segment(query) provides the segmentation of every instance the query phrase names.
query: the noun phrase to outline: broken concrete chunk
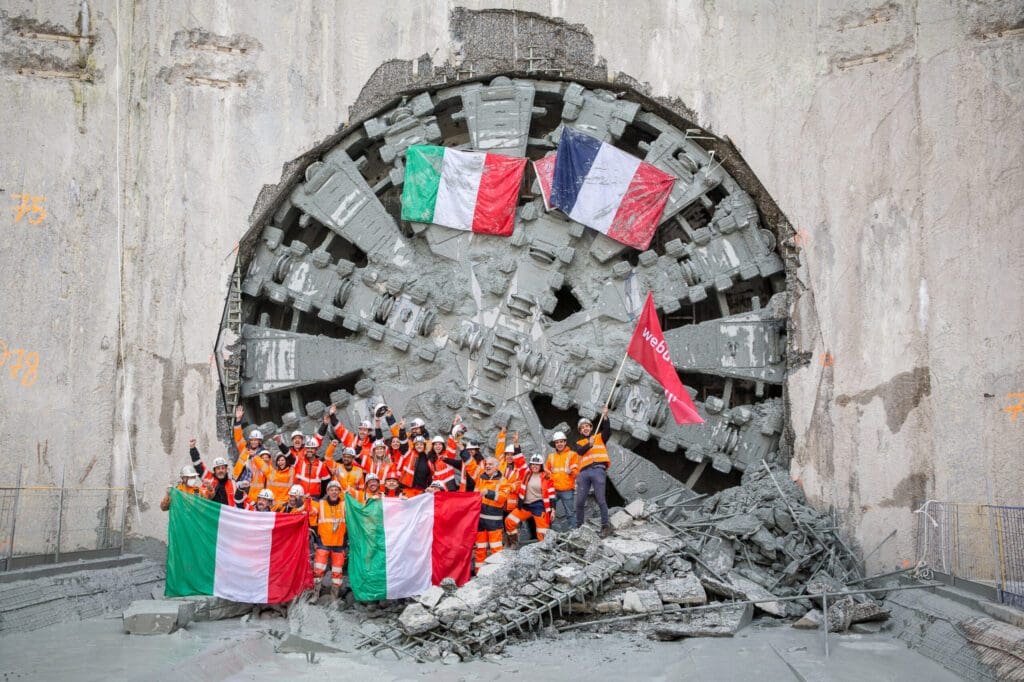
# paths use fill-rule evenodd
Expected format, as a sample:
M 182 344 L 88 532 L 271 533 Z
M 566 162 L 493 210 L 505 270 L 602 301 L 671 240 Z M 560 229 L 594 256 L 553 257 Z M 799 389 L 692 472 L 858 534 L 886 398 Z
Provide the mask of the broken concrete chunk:
M 434 610 L 436 616 L 443 624 L 450 624 L 454 622 L 464 615 L 472 613 L 466 604 L 456 597 L 451 596 L 443 598 Z
M 651 590 L 632 590 L 625 593 L 622 604 L 623 611 L 630 613 L 660 613 L 663 609 L 663 605 L 657 591 Z
M 440 586 L 431 586 L 428 590 L 416 598 L 418 602 L 427 608 L 434 608 L 444 596 L 445 592 Z
M 235 602 L 212 596 L 192 596 L 179 599 L 193 604 L 192 622 L 205 622 L 240 617 L 250 613 L 253 605 L 248 603 Z
M 833 603 L 830 600 L 827 618 L 828 627 L 830 632 L 844 632 L 848 630 L 851 624 L 854 606 L 853 597 L 847 596 Z
M 575 585 L 582 573 L 582 569 L 578 566 L 574 564 L 566 564 L 558 567 L 554 571 L 556 582 L 562 583 L 568 585 Z
M 461 587 L 456 591 L 454 597 L 462 601 L 470 611 L 476 611 L 483 607 L 491 600 L 495 590 L 491 584 L 478 580 L 472 580 Z
M 761 521 L 753 514 L 740 514 L 730 518 L 724 519 L 715 523 L 715 527 L 718 531 L 731 536 L 744 537 L 754 534 L 762 525 Z
M 737 632 L 750 623 L 753 611 L 751 605 L 742 605 L 707 611 L 694 615 L 684 622 L 661 623 L 655 626 L 648 636 L 652 639 L 667 641 L 676 640 L 687 637 L 733 637 Z
M 770 599 L 775 596 L 759 585 L 748 579 L 735 573 L 730 573 L 727 577 L 731 585 L 742 595 L 741 599 L 754 600 L 761 600 Z M 778 617 L 785 617 L 787 612 L 783 602 L 773 601 L 763 601 L 754 605 L 756 609 Z
M 625 512 L 634 518 L 640 518 L 644 516 L 645 510 L 645 502 L 641 497 L 626 505 L 624 509 Z
M 610 537 L 603 541 L 604 546 L 613 550 L 624 558 L 623 570 L 629 573 L 640 574 L 647 562 L 658 552 L 658 545 L 648 541 L 627 539 L 622 537 Z
M 155 600 L 139 600 L 131 603 L 123 613 L 123 628 L 126 633 L 138 635 L 169 634 L 180 628 L 185 626 L 191 621 L 194 608 L 193 604 L 187 601 Z
M 610 516 L 609 523 L 614 530 L 620 530 L 632 526 L 633 522 L 633 517 L 624 511 L 619 511 Z
M 813 609 L 805 613 L 803 617 L 793 623 L 792 627 L 799 629 L 814 630 L 818 629 L 821 625 L 823 621 L 823 615 L 821 611 L 817 609 Z
M 851 610 L 851 622 L 852 624 L 887 620 L 890 616 L 890 611 L 882 607 L 875 602 L 871 601 L 863 603 L 855 604 Z
M 707 603 L 707 595 L 697 576 L 691 573 L 681 578 L 663 579 L 655 582 L 655 587 L 662 602 L 687 605 L 701 605 Z
M 417 635 L 428 631 L 438 626 L 440 622 L 437 617 L 425 608 L 422 604 L 414 602 L 406 607 L 398 618 L 398 622 L 401 629 L 408 635 Z
M 714 537 L 708 540 L 701 551 L 700 555 L 700 559 L 710 570 L 719 575 L 726 575 L 733 567 L 735 559 L 735 550 L 731 542 L 722 538 Z

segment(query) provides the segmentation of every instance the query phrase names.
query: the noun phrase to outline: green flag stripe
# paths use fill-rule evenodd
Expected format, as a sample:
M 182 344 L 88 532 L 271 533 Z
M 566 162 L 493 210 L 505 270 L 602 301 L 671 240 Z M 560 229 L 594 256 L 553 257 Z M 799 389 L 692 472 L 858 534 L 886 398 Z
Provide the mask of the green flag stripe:
M 349 544 L 348 568 L 350 585 L 356 599 L 363 601 L 387 599 L 386 554 L 382 503 L 380 499 L 370 499 L 363 505 L 346 493 L 345 508 L 346 526 Z
M 168 551 L 166 569 L 165 596 L 213 595 L 216 560 L 217 538 L 221 505 L 194 495 L 186 494 L 175 488 L 170 491 L 171 500 L 168 527 Z
M 406 166 L 403 187 L 401 216 L 403 220 L 428 223 L 433 222 L 434 212 L 440 181 L 445 148 L 437 146 L 413 145 L 406 151 Z

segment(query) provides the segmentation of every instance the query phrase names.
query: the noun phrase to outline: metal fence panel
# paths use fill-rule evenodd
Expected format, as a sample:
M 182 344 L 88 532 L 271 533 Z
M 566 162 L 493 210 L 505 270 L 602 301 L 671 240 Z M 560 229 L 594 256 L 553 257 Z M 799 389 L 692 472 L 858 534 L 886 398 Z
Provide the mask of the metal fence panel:
M 922 564 L 934 570 L 957 579 L 963 579 L 995 588 L 1002 602 L 1024 608 L 1024 507 L 1020 507 L 954 503 L 930 500 L 918 512 L 918 555 Z
M 56 562 L 69 554 L 122 549 L 129 491 L 125 488 L 67 488 L 63 486 L 20 486 L 21 472 L 19 467 L 19 483 L 12 486 L 0 486 L 0 557 L 9 571 L 14 560 L 25 559 L 32 563 L 32 558 Z

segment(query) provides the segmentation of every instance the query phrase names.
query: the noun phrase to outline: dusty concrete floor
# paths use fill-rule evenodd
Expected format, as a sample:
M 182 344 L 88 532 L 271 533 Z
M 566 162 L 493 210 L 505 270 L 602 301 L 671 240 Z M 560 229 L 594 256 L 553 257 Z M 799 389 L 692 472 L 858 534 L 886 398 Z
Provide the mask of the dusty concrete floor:
M 42 630 L 0 638 L 0 674 L 3 680 L 156 680 L 351 679 L 361 676 L 375 680 L 545 680 L 734 680 L 914 680 L 945 681 L 959 678 L 885 635 L 847 635 L 830 637 L 831 658 L 823 658 L 820 633 L 800 632 L 788 627 L 764 628 L 750 627 L 734 639 L 705 639 L 666 643 L 649 641 L 634 633 L 598 635 L 566 633 L 556 640 L 540 640 L 513 646 L 499 660 L 447 665 L 399 662 L 386 655 L 376 659 L 366 654 L 314 654 L 275 654 L 277 640 L 287 629 L 287 621 L 278 618 L 245 625 L 236 620 L 194 624 L 170 636 L 143 637 L 123 635 L 119 616 L 56 625 Z

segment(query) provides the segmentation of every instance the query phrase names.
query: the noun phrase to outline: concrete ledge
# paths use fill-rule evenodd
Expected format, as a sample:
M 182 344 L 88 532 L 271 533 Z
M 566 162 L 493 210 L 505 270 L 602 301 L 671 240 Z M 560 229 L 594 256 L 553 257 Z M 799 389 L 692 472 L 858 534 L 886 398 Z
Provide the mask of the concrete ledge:
M 151 600 L 140 600 L 131 603 L 122 615 L 124 631 L 129 634 L 138 635 L 170 634 L 179 628 L 185 627 L 191 622 L 194 611 L 194 603 L 185 601 Z
M 104 569 L 126 566 L 142 562 L 146 558 L 140 555 L 116 555 L 111 557 L 86 559 L 63 562 L 56 564 L 35 565 L 0 573 L 0 584 L 28 580 L 74 572 Z

